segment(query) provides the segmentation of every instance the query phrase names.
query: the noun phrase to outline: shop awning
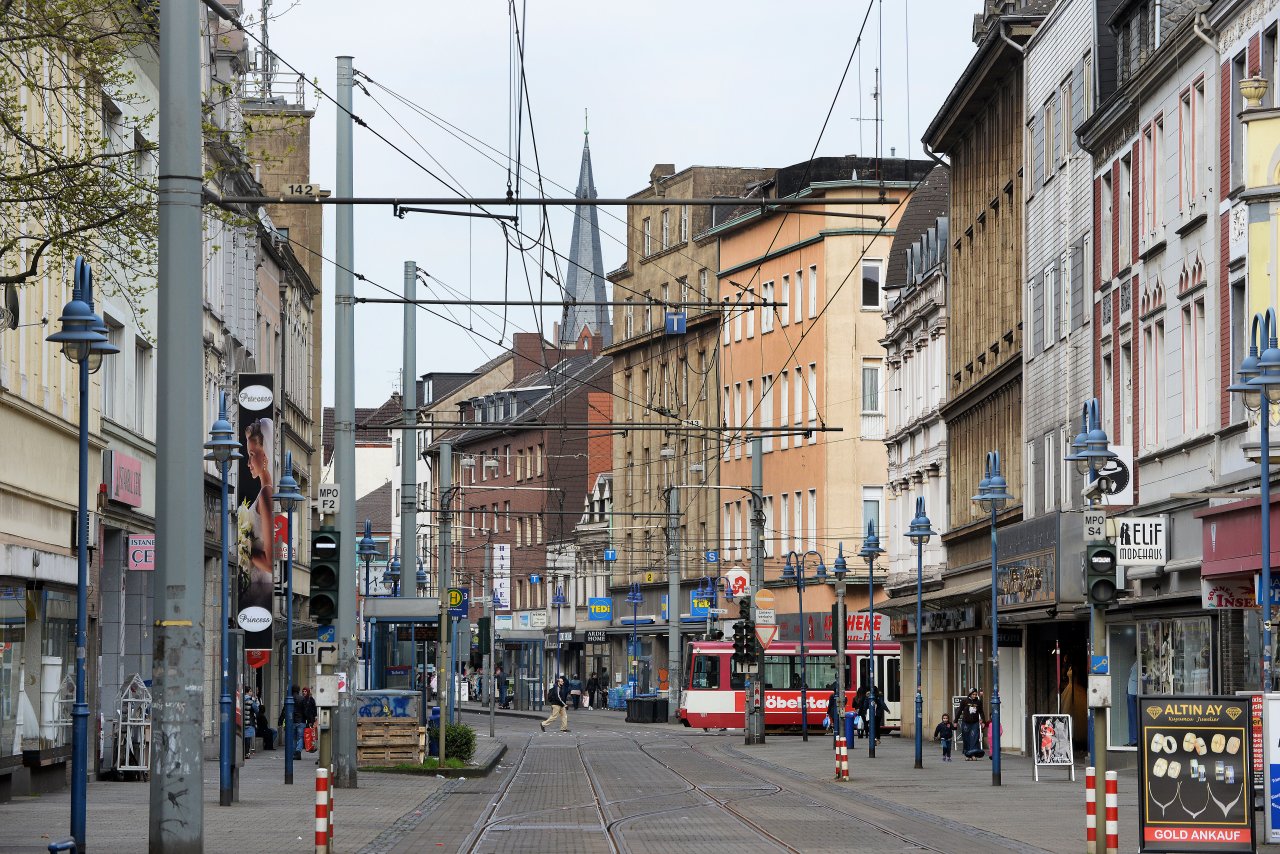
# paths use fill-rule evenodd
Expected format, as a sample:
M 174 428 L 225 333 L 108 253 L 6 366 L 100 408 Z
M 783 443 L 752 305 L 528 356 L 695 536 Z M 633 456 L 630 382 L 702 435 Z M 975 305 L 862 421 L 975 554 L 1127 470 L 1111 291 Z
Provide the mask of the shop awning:
M 989 578 L 955 586 L 950 586 L 923 594 L 922 601 L 925 606 L 935 608 L 975 601 L 979 592 L 990 594 L 991 587 Z M 917 599 L 916 595 L 912 594 L 892 598 L 876 603 L 876 610 L 885 612 L 896 611 L 904 614 L 915 609 Z

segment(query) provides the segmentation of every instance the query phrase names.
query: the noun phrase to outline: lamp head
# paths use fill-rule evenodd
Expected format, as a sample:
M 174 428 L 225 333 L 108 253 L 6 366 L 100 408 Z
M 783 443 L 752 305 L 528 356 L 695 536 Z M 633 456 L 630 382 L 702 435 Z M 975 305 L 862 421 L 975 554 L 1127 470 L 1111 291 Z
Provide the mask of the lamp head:
M 873 564 L 876 556 L 883 554 L 883 550 L 880 546 L 878 537 L 876 533 L 875 524 L 874 520 L 868 520 L 866 536 L 862 547 L 858 555 L 868 562 L 869 566 Z
M 219 415 L 211 427 L 209 440 L 203 446 L 207 453 L 203 459 L 223 464 L 231 460 L 238 460 L 243 458 L 239 452 L 240 444 L 234 437 L 234 429 L 230 423 L 227 414 L 226 393 L 221 391 L 220 396 Z
M 373 539 L 371 533 L 371 520 L 366 519 L 364 525 L 364 534 L 358 542 L 357 551 L 358 556 L 362 557 L 367 559 L 377 555 L 378 551 L 376 544 Z
M 838 553 L 833 565 L 832 573 L 837 581 L 842 581 L 847 573 L 847 563 L 843 553 L 843 545 L 842 542 L 838 544 Z
M 827 568 L 819 555 L 819 561 L 814 574 L 815 580 L 824 581 L 827 577 Z
M 931 529 L 931 523 L 925 512 L 925 502 L 923 497 L 917 497 L 915 516 L 911 521 L 906 535 L 914 543 L 920 545 L 927 544 L 936 532 Z
M 1250 385 L 1258 388 L 1270 404 L 1280 403 L 1280 349 L 1270 346 L 1260 354 L 1258 362 L 1258 374 L 1250 381 Z
M 60 330 L 48 336 L 47 341 L 61 345 L 63 355 L 74 364 L 81 364 L 89 359 L 93 345 L 106 342 L 106 337 L 95 328 L 101 321 L 81 298 L 80 291 L 78 287 L 73 293 L 72 299 L 65 305 L 59 318 Z
M 797 574 L 792 559 L 794 552 L 789 552 L 786 556 L 785 563 L 781 575 L 781 579 L 789 581 L 795 581 Z
M 397 551 L 386 566 L 382 580 L 383 584 L 388 587 L 392 586 L 399 581 L 401 570 L 401 562 Z
M 287 510 L 292 510 L 300 503 L 305 501 L 305 496 L 299 492 L 297 483 L 292 474 L 292 453 L 286 451 L 284 473 L 276 488 L 274 500 Z
M 426 569 L 421 558 L 417 558 L 416 584 L 419 589 L 426 589 L 428 582 L 428 577 Z

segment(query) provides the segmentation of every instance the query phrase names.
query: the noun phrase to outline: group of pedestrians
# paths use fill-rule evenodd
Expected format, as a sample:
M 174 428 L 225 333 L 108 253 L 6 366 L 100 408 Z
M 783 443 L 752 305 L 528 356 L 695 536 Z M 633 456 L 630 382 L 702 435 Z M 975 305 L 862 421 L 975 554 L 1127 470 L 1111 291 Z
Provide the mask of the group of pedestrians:
M 987 740 L 990 739 L 990 724 L 978 688 L 972 688 L 968 694 L 961 702 L 957 710 L 957 720 L 953 721 L 949 714 L 944 714 L 939 724 L 935 727 L 934 738 L 941 743 L 943 761 L 952 761 L 952 750 L 956 734 L 958 730 L 962 743 L 962 751 L 966 761 L 975 761 L 981 759 L 986 754 L 983 738 L 983 727 L 988 727 Z
M 245 686 L 241 704 L 241 714 L 244 754 L 245 758 L 251 757 L 255 751 L 255 739 L 262 738 L 262 750 L 273 750 L 285 723 L 285 708 L 283 704 L 277 721 L 278 728 L 271 728 L 265 707 L 256 690 L 249 686 Z M 318 719 L 318 708 L 309 688 L 293 685 L 290 691 L 294 699 L 292 720 L 294 724 L 294 759 L 300 759 L 304 746 L 306 728 L 314 728 Z M 314 742 L 308 750 L 314 753 L 315 747 Z

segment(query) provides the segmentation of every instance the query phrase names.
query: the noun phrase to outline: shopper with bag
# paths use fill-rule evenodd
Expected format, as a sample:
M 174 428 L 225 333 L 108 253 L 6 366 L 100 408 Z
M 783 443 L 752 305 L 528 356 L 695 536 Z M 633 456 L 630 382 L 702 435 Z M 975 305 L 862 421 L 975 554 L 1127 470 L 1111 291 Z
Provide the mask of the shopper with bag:
M 985 754 L 982 744 L 982 728 L 987 719 L 983 705 L 977 688 L 972 688 L 966 698 L 961 701 L 958 713 L 964 754 L 967 762 L 982 758 Z
M 302 691 L 303 715 L 305 723 L 304 738 L 304 747 L 307 752 L 315 752 L 317 748 L 318 734 L 316 730 L 316 725 L 318 718 L 318 710 L 316 702 L 309 689 L 304 687 Z
M 303 697 L 297 685 L 290 687 L 293 700 L 293 714 L 292 714 L 294 759 L 300 759 L 303 748 L 304 729 L 306 725 L 306 719 L 304 708 Z M 278 724 L 281 728 L 285 728 L 285 709 L 282 708 L 278 720 Z

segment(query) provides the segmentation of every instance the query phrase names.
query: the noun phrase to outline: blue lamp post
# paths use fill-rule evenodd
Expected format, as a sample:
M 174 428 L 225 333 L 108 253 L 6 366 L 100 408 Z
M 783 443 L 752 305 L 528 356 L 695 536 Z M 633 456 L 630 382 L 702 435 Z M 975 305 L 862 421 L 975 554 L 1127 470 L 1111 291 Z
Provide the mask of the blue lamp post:
M 633 636 L 631 645 L 630 668 L 628 679 L 629 688 L 628 697 L 634 697 L 637 691 L 638 675 L 637 670 L 638 644 L 638 606 L 644 601 L 639 582 L 633 582 L 625 599 L 632 605 L 633 613 L 632 625 L 633 629 Z
M 877 738 L 876 726 L 878 715 L 878 702 L 876 694 L 875 621 L 874 598 L 875 558 L 883 552 L 876 533 L 874 520 L 868 520 L 867 531 L 863 546 L 858 555 L 868 563 L 869 648 L 868 659 L 868 712 L 866 716 L 868 731 L 868 758 L 874 758 Z
M 836 615 L 843 624 L 833 626 L 832 633 L 837 661 L 836 687 L 838 720 L 832 721 L 833 731 L 837 733 L 844 732 L 843 718 L 846 708 L 847 687 L 845 681 L 845 675 L 848 668 L 847 642 L 848 622 L 846 611 L 846 592 L 847 562 L 843 554 L 843 545 L 841 541 L 838 545 L 837 556 L 833 563 L 833 572 L 837 607 Z M 874 636 L 874 623 L 869 632 Z
M 825 582 L 827 573 L 821 556 L 817 551 L 809 550 L 801 554 L 795 551 L 788 552 L 781 578 L 786 581 L 794 581 L 797 587 L 800 625 L 800 675 L 802 740 L 808 741 L 807 721 L 809 712 L 807 697 L 807 650 L 805 638 L 805 624 L 803 604 L 803 592 L 806 584 L 805 571 L 805 560 L 811 555 L 818 557 L 818 564 L 814 572 L 814 581 Z
M 420 598 L 426 595 L 429 583 L 428 574 L 420 555 L 417 559 L 417 569 L 415 575 L 416 590 Z
M 292 784 L 296 739 L 293 717 L 294 707 L 292 658 L 293 654 L 293 530 L 293 514 L 297 505 L 305 500 L 292 474 L 292 452 L 286 452 L 284 472 L 276 489 L 274 499 L 286 512 L 286 644 L 285 648 L 286 684 L 290 687 L 285 699 L 285 723 L 286 731 L 285 746 L 285 784 Z
M 1272 405 L 1280 402 L 1280 351 L 1277 347 L 1277 317 L 1274 309 L 1268 309 L 1265 313 L 1255 314 L 1252 322 L 1249 351 L 1238 369 L 1238 381 L 1228 387 L 1228 391 L 1240 395 L 1247 409 L 1262 413 L 1259 419 L 1260 453 L 1261 570 L 1259 600 L 1267 603 L 1262 615 L 1262 691 L 1273 691 L 1271 560 L 1270 511 L 1271 507 L 1269 462 L 1270 452 L 1269 421 Z
M 556 653 L 556 676 L 558 681 L 561 674 L 562 666 L 562 651 L 563 643 L 561 637 L 561 609 L 567 603 L 563 587 L 563 577 L 554 577 L 555 588 L 551 603 L 556 608 L 557 622 Z
M 63 355 L 79 367 L 78 434 L 77 587 L 75 695 L 72 717 L 72 799 L 70 829 L 79 851 L 85 851 L 88 762 L 87 758 L 89 709 L 86 698 L 85 658 L 87 643 L 88 535 L 88 479 L 89 375 L 100 367 L 102 356 L 118 353 L 118 348 L 108 341 L 103 322 L 93 311 L 91 267 L 83 257 L 76 257 L 72 299 L 65 305 L 59 321 L 61 329 L 47 337 L 49 342 L 61 344 Z
M 371 528 L 371 520 L 366 519 L 364 525 L 364 533 L 358 543 L 357 550 L 357 555 L 364 560 L 365 570 L 364 600 L 362 602 L 362 618 L 364 614 L 363 609 L 370 594 L 371 576 L 371 561 L 378 553 L 377 545 L 372 537 Z M 366 689 L 372 689 L 371 678 L 372 639 L 373 635 L 372 628 L 367 619 L 364 619 L 364 644 L 365 672 L 364 685 Z
M 229 527 L 228 465 L 230 461 L 242 459 L 239 449 L 241 444 L 234 439 L 234 430 L 227 417 L 226 393 L 221 392 L 218 417 L 211 427 L 209 440 L 205 444 L 206 460 L 216 462 L 219 468 L 221 493 L 220 513 L 221 539 L 220 557 L 221 589 L 220 639 L 221 647 L 221 680 L 219 734 L 219 802 L 223 807 L 233 804 L 234 787 L 232 777 L 233 712 L 230 679 L 229 619 L 231 609 L 229 573 L 228 567 Z
M 990 516 L 991 538 L 991 650 L 992 674 L 991 733 L 992 786 L 1001 786 L 1000 751 L 1000 706 L 998 658 L 998 550 L 997 515 L 1013 497 L 1008 491 L 1006 482 L 1000 471 L 1000 457 L 998 451 L 989 451 L 986 458 L 984 476 L 980 482 L 978 493 L 971 498 L 980 504 Z
M 906 535 L 917 548 L 917 583 L 915 661 L 916 669 L 915 718 L 915 769 L 923 768 L 922 755 L 923 704 L 921 671 L 923 650 L 922 639 L 923 551 L 923 547 L 936 532 L 931 529 L 931 523 L 925 512 L 925 501 L 923 497 L 917 497 L 915 516 L 912 520 Z

